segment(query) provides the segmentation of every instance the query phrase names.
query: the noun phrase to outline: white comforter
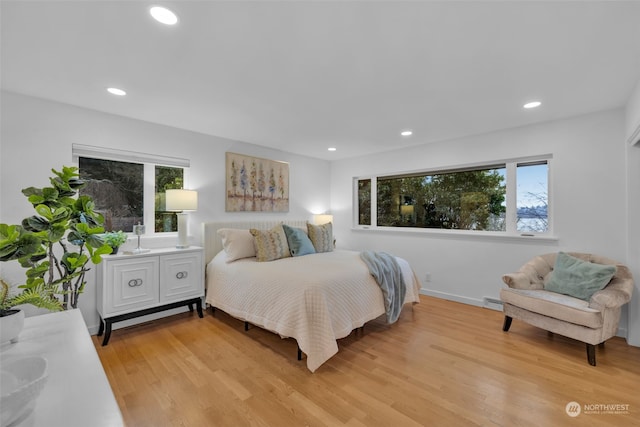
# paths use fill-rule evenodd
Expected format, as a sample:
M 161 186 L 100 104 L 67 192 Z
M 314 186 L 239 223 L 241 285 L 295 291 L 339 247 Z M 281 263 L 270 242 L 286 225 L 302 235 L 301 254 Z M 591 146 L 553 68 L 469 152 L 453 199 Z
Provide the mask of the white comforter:
M 269 262 L 258 262 L 253 258 L 241 259 L 227 264 L 224 252 L 219 253 L 207 266 L 207 303 L 228 313 L 233 316 L 264 328 L 282 336 L 295 338 L 299 347 L 307 356 L 307 368 L 313 372 L 338 351 L 337 339 L 345 337 L 354 329 L 385 313 L 382 292 L 357 251 L 336 250 L 331 252 L 282 259 Z M 419 284 L 410 266 L 405 260 L 398 258 L 407 288 L 405 302 L 419 302 Z

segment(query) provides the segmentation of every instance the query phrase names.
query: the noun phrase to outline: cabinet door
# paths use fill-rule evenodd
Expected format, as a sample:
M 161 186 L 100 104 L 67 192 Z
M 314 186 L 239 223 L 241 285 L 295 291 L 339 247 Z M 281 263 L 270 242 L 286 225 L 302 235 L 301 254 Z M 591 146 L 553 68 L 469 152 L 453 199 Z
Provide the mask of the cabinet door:
M 108 262 L 106 280 L 103 288 L 106 315 L 111 314 L 120 314 L 150 307 L 158 304 L 159 286 L 158 274 L 159 268 L 159 257 L 146 257 L 135 259 L 121 260 Z
M 179 254 L 165 255 L 161 257 L 160 292 L 160 303 L 176 301 L 205 295 L 204 291 L 202 259 L 202 251 Z

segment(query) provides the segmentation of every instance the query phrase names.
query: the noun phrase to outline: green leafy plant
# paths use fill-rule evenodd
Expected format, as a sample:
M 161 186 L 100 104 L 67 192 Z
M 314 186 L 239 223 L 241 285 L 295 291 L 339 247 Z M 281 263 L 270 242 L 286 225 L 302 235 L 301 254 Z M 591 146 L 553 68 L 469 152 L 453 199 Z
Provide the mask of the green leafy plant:
M 77 308 L 78 299 L 86 284 L 85 275 L 89 268 L 89 262 L 96 264 L 100 262 L 102 256 L 112 252 L 111 247 L 105 243 L 99 235 L 104 232 L 102 215 L 94 211 L 94 204 L 90 196 L 82 195 L 76 197 L 78 192 L 86 183 L 79 178 L 78 168 L 63 166 L 62 171 L 51 170 L 56 175 L 50 178 L 51 186 L 42 188 L 29 187 L 22 191 L 37 213 L 24 219 L 20 225 L 0 224 L 0 261 L 10 261 L 17 260 L 25 269 L 26 283 L 19 286 L 25 294 L 33 293 L 46 295 L 59 301 L 63 309 Z
M 47 291 L 45 287 L 26 289 L 18 294 L 10 296 L 10 287 L 4 280 L 0 279 L 0 318 L 9 315 L 14 307 L 25 304 L 29 304 L 39 308 L 44 308 L 53 311 L 59 311 L 63 309 L 61 302 L 53 295 Z
M 126 242 L 128 237 L 126 233 L 120 230 L 121 231 L 110 232 L 104 233 L 102 236 L 104 243 L 108 245 L 112 248 L 116 248 L 120 246 Z

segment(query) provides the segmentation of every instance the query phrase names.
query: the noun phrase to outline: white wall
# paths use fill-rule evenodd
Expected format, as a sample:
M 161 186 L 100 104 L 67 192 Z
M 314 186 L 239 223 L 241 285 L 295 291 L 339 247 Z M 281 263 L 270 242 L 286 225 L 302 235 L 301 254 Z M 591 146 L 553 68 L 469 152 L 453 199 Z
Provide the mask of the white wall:
M 629 307 L 629 317 L 628 321 L 629 327 L 628 342 L 633 345 L 640 346 L 640 221 L 637 221 L 640 217 L 640 143 L 631 146 L 631 143 L 638 141 L 640 128 L 640 79 L 628 102 L 626 110 L 627 163 L 627 178 L 628 218 L 628 262 L 636 281 L 636 288 Z
M 189 226 L 192 243 L 200 244 L 200 225 L 203 221 L 264 218 L 268 217 L 311 218 L 312 210 L 325 210 L 329 208 L 329 186 L 321 184 L 329 181 L 330 166 L 329 162 L 269 149 L 249 144 L 153 124 L 11 93 L 1 92 L 0 176 L 0 223 L 19 223 L 23 218 L 33 214 L 32 208 L 20 191 L 27 186 L 41 187 L 49 185 L 50 170 L 72 165 L 72 144 L 75 143 L 191 159 L 191 166 L 186 177 L 186 186 L 199 191 L 199 209 L 189 214 Z M 290 162 L 290 211 L 285 214 L 263 213 L 225 213 L 224 195 L 225 177 L 225 155 L 227 151 Z M 88 276 L 89 285 L 80 299 L 80 306 L 89 329 L 96 332 L 99 320 L 96 309 L 93 271 Z M 0 274 L 14 284 L 23 283 L 23 271 L 17 263 L 0 263 Z M 146 247 L 175 245 L 176 237 L 145 242 Z
M 515 270 L 536 254 L 566 250 L 597 253 L 623 262 L 627 261 L 627 222 L 626 201 L 627 195 L 625 165 L 624 110 L 615 110 L 559 121 L 409 148 L 333 162 L 331 196 L 338 245 L 361 249 L 367 248 L 390 251 L 409 260 L 423 284 L 424 293 L 481 306 L 483 297 L 498 298 L 502 284 L 501 275 Z M 551 190 L 557 241 L 542 243 L 529 240 L 502 240 L 494 238 L 452 237 L 430 234 L 352 230 L 352 179 L 356 176 L 428 169 L 542 154 L 553 154 Z M 619 331 L 624 334 L 627 325 L 625 309 Z M 431 282 L 424 284 L 426 272 L 431 273 Z

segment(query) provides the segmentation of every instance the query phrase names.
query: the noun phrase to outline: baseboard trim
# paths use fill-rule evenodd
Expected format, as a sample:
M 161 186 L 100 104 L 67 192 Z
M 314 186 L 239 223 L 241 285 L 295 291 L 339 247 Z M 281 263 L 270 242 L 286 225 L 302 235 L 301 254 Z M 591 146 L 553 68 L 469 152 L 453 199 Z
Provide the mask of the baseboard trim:
M 484 303 L 483 299 L 476 299 L 458 295 L 422 288 L 421 287 L 420 294 L 421 294 L 438 298 L 453 301 L 475 306 L 483 307 Z

